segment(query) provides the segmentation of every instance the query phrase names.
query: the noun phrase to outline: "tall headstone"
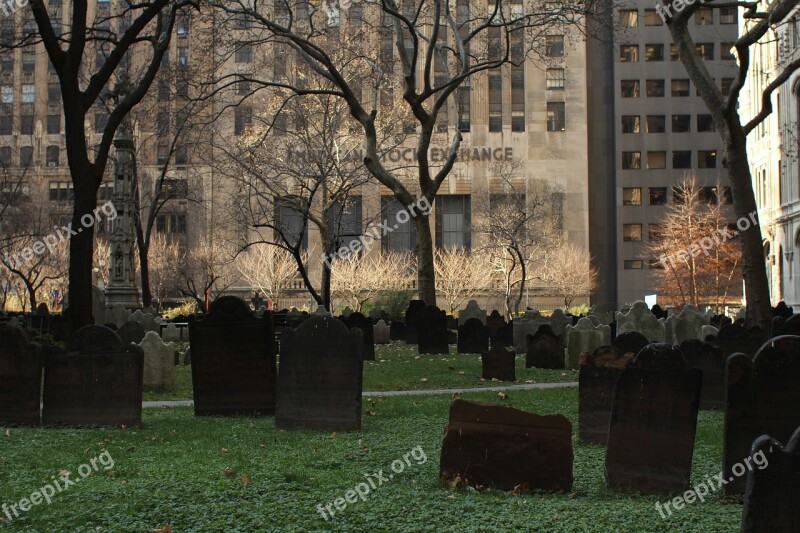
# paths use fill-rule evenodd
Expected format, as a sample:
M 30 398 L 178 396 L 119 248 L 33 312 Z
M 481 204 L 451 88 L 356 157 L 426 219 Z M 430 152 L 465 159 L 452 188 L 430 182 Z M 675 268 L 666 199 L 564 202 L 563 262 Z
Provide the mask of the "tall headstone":
M 108 321 L 116 326 L 117 330 L 122 327 L 125 323 L 129 321 L 132 313 L 121 304 L 115 304 L 111 309 L 106 312 L 106 317 Z
M 505 320 L 495 308 L 487 318 L 486 323 L 488 330 L 490 338 L 495 336 L 500 328 L 506 324 Z
M 726 385 L 723 442 L 723 467 L 725 478 L 735 478 L 725 486 L 727 494 L 742 494 L 745 480 L 732 474 L 734 466 L 749 456 L 752 443 L 758 437 L 766 434 L 782 442 L 788 442 L 795 429 L 800 425 L 800 336 L 783 336 L 772 339 L 763 345 L 752 360 L 743 354 L 733 354 L 726 361 Z
M 571 326 L 573 324 L 571 315 L 565 314 L 563 310 L 559 309 L 554 310 L 549 318 L 549 323 L 552 329 L 555 334 L 566 338 L 566 331 L 567 326 Z
M 361 426 L 362 371 L 363 365 L 361 354 L 362 342 L 360 329 L 349 330 L 341 321 L 331 317 L 311 317 L 296 330 L 288 329 L 283 332 L 280 349 L 280 372 L 278 378 L 278 401 L 275 415 L 275 424 L 278 429 L 310 429 L 328 431 L 360 430 Z
M 139 346 L 143 353 L 144 357 L 143 386 L 145 390 L 173 392 L 175 388 L 175 370 L 176 346 L 171 343 L 164 343 L 157 333 L 150 331 L 145 336 Z
M 625 369 L 617 380 L 609 430 L 605 467 L 606 483 L 611 490 L 647 493 L 680 493 L 688 491 L 703 373 L 697 369 L 689 369 L 686 361 L 679 349 L 668 344 L 650 344 L 638 354 L 633 365 Z
M 447 321 L 445 313 L 436 306 L 427 306 L 417 314 L 418 321 L 417 325 L 418 345 L 418 350 L 420 354 L 436 354 L 449 355 L 449 350 L 447 331 Z
M 273 414 L 275 410 L 276 366 L 274 333 L 271 312 L 258 319 L 244 300 L 233 296 L 223 296 L 214 301 L 207 316 L 201 319 L 190 317 L 189 324 L 192 361 L 191 365 L 195 415 Z
M 376 345 L 381 344 L 389 344 L 391 340 L 390 333 L 390 326 L 386 324 L 383 320 L 379 320 L 373 327 L 373 332 L 374 342 Z
M 397 320 L 393 320 L 390 324 L 390 339 L 393 341 L 403 341 L 405 338 L 405 324 L 401 321 Z
M 722 326 L 715 339 L 709 339 L 709 341 L 719 347 L 722 352 L 723 357 L 727 358 L 734 353 L 743 353 L 752 359 L 756 353 L 764 343 L 763 333 L 760 328 L 756 328 L 746 329 L 739 325 Z
M 426 306 L 425 302 L 421 300 L 411 300 L 405 314 L 405 342 L 408 344 L 418 344 L 418 335 L 419 315 Z
M 725 360 L 720 349 L 713 344 L 694 339 L 690 339 L 681 343 L 680 348 L 686 358 L 690 368 L 699 368 L 703 373 L 703 382 L 700 406 L 700 410 L 724 409 L 725 391 Z
M 465 324 L 470 319 L 474 318 L 480 321 L 485 326 L 487 322 L 486 310 L 480 308 L 476 300 L 470 300 L 464 310 L 459 311 L 458 320 L 458 325 L 459 327 Z
M 40 395 L 42 379 L 42 363 L 39 355 L 29 343 L 23 330 L 3 322 L 0 326 L 0 426 L 13 425 L 38 425 L 40 420 Z
M 622 311 L 617 313 L 616 326 L 616 335 L 628 332 L 636 331 L 642 334 L 652 343 L 663 343 L 665 339 L 665 329 L 664 322 L 655 317 L 650 311 L 646 303 L 642 301 L 636 301 L 627 313 Z
M 584 317 L 579 320 L 576 326 L 567 325 L 566 330 L 566 342 L 567 354 L 564 367 L 572 369 L 577 369 L 580 364 L 580 357 L 581 353 L 585 353 L 589 354 L 601 346 L 611 344 L 611 332 L 609 326 L 594 326 L 590 320 Z
M 478 318 L 471 318 L 463 324 L 459 325 L 457 341 L 457 354 L 481 354 L 486 353 L 489 349 L 489 337 L 487 328 Z
M 373 325 L 371 320 L 359 312 L 354 312 L 346 317 L 345 323 L 349 329 L 357 328 L 361 330 L 362 334 L 362 356 L 365 361 L 375 361 L 375 353 Z
M 580 441 L 605 445 L 608 438 L 608 432 L 616 384 L 619 377 L 625 368 L 632 364 L 634 356 L 631 352 L 624 353 L 612 346 L 602 346 L 582 359 L 579 374 L 579 437 Z
M 526 354 L 526 368 L 559 369 L 563 369 L 565 364 L 564 349 L 564 341 L 563 337 L 557 336 L 548 324 L 541 325 L 534 335 L 528 335 L 528 344 Z
M 482 378 L 488 380 L 496 379 L 500 381 L 516 381 L 515 369 L 516 361 L 516 356 L 514 352 L 507 350 L 501 346 L 496 346 L 482 354 Z

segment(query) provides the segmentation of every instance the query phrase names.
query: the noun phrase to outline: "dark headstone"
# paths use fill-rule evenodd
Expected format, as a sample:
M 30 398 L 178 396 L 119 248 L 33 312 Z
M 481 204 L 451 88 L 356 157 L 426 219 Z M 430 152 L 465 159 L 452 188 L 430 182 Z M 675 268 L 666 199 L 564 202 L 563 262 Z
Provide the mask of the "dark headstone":
M 49 316 L 50 314 L 49 309 L 46 303 L 39 303 L 34 313 L 35 315 L 42 316 Z
M 42 364 L 41 359 L 34 347 L 30 345 L 24 332 L 19 328 L 3 323 L 0 327 L 0 426 L 11 425 L 38 425 L 40 421 L 40 395 L 42 379 Z
M 404 340 L 405 336 L 405 324 L 400 321 L 392 321 L 390 324 L 390 339 L 393 341 L 400 341 Z
M 362 333 L 362 342 L 363 344 L 361 353 L 364 361 L 375 361 L 374 333 L 372 321 L 360 312 L 353 312 L 345 319 L 345 323 L 348 329 L 358 328 Z
M 117 332 L 124 346 L 126 346 L 132 343 L 137 344 L 141 343 L 146 333 L 142 324 L 134 321 L 127 321 Z
M 107 323 L 103 325 L 105 327 L 112 330 L 113 331 L 118 331 L 118 327 L 113 323 Z
M 744 489 L 744 478 L 732 476 L 732 467 L 748 457 L 753 440 L 762 435 L 768 435 L 782 442 L 788 442 L 795 429 L 800 425 L 800 337 L 794 336 L 776 337 L 762 346 L 753 359 L 740 354 L 731 355 L 726 361 L 726 401 L 724 431 L 723 466 L 725 478 L 734 477 L 725 487 L 727 494 L 741 494 Z
M 496 346 L 482 355 L 482 377 L 487 380 L 496 379 L 502 381 L 516 381 L 515 368 L 515 352 L 507 350 L 500 346 Z
M 668 311 L 664 310 L 657 304 L 655 304 L 650 310 L 653 315 L 660 319 L 663 318 L 665 319 L 668 318 Z
M 706 340 L 719 347 L 725 359 L 733 353 L 743 353 L 752 358 L 758 350 L 764 343 L 762 330 L 757 327 L 746 329 L 739 325 L 733 325 L 722 327 L 716 337 L 707 339 Z
M 638 354 L 633 365 L 626 368 L 618 378 L 610 421 L 605 467 L 607 485 L 613 490 L 647 493 L 669 493 L 686 491 L 689 487 L 697 419 L 703 374 L 697 369 L 689 369 L 680 349 L 667 344 L 650 344 Z
M 135 345 L 123 346 L 121 339 L 114 331 L 102 326 L 87 326 L 77 331 L 70 339 L 66 347 L 66 353 L 52 352 L 47 354 L 45 361 L 42 423 L 48 425 L 83 425 L 132 426 L 141 425 L 143 377 L 143 351 Z
M 278 402 L 275 414 L 276 427 L 280 429 L 298 429 L 303 428 L 328 431 L 358 430 L 361 426 L 362 372 L 363 365 L 360 353 L 363 345 L 360 330 L 350 330 L 340 321 L 328 316 L 316 316 L 307 320 L 296 330 L 288 329 L 284 331 L 280 349 L 280 372 L 278 378 Z
M 631 353 L 622 353 L 613 346 L 601 346 L 591 354 L 581 359 L 579 374 L 579 437 L 580 441 L 606 445 L 616 384 L 619 377 L 625 369 L 632 363 L 634 358 Z
M 615 338 L 611 343 L 622 355 L 630 353 L 634 357 L 645 347 L 650 344 L 650 343 L 646 337 L 640 333 L 635 331 L 624 333 Z
M 417 326 L 418 344 L 418 350 L 420 354 L 439 354 L 448 355 L 449 351 L 445 313 L 436 306 L 426 306 L 417 316 L 418 322 Z
M 526 359 L 525 368 L 531 368 L 533 367 L 545 369 L 563 369 L 565 364 L 564 347 L 563 338 L 555 334 L 550 325 L 545 324 L 540 326 L 534 335 L 527 335 L 527 342 Z
M 447 329 L 450 330 L 454 331 L 458 331 L 458 319 L 455 317 L 451 315 L 447 315 L 446 318 Z
M 447 332 L 447 341 L 448 345 L 457 345 L 458 341 L 458 335 L 457 331 L 453 331 L 448 329 Z
M 488 330 L 478 318 L 471 318 L 466 321 L 464 325 L 458 327 L 457 346 L 457 353 L 462 354 L 482 354 L 487 352 L 489 348 L 489 339 Z
M 775 331 L 775 336 L 792 335 L 796 336 L 800 336 L 800 314 L 787 318 Z
M 718 330 L 724 327 L 732 325 L 733 321 L 728 317 L 724 315 L 714 315 L 710 320 L 710 325 L 717 328 Z
M 686 358 L 690 368 L 699 368 L 703 373 L 703 383 L 700 406 L 700 410 L 724 409 L 724 403 L 725 359 L 718 347 L 710 343 L 694 339 L 689 339 L 680 344 L 680 349 Z
M 800 449 L 800 428 L 799 426 L 785 447 L 778 441 L 766 435 L 759 437 L 753 444 L 751 451 L 751 461 L 752 469 L 747 472 L 741 533 L 751 533 L 796 532 L 800 531 Z
M 262 317 L 256 317 L 244 300 L 233 296 L 224 296 L 216 299 L 211 305 L 209 314 L 201 319 L 192 317 L 189 324 L 195 416 L 250 414 L 273 414 L 275 410 L 275 394 L 276 372 L 274 337 L 271 312 L 267 311 Z
M 785 319 L 790 319 L 793 315 L 793 307 L 788 307 L 784 301 L 780 301 L 775 308 L 772 309 L 772 313 L 774 317 L 782 317 Z
M 570 422 L 562 415 L 541 416 L 509 407 L 461 400 L 456 400 L 451 404 L 448 423 L 445 429 L 440 462 L 440 478 L 461 485 L 476 487 L 494 488 L 505 491 L 524 490 L 570 491 L 573 483 L 573 454 Z
M 490 336 L 490 345 L 495 346 L 510 347 L 514 346 L 514 339 L 513 320 L 503 325 L 499 328 L 494 336 Z
M 495 336 L 500 328 L 506 324 L 505 320 L 500 314 L 497 310 L 493 310 L 487 318 L 486 324 L 490 338 Z
M 419 315 L 426 305 L 424 301 L 420 300 L 411 300 L 405 314 L 405 342 L 408 344 L 418 344 L 418 331 Z

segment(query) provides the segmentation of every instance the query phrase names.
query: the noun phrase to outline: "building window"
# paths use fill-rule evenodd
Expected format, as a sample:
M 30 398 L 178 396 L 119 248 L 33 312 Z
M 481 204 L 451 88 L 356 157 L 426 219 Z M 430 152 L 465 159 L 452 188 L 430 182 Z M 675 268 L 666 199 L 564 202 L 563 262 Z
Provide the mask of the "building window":
M 564 89 L 565 85 L 565 69 L 561 68 L 551 68 L 546 70 L 546 86 L 548 90 L 557 90 Z
M 565 102 L 547 102 L 547 131 L 552 132 L 561 132 L 565 131 L 566 127 L 565 106 Z
M 47 116 L 47 134 L 61 134 L 61 114 L 51 114 Z
M 678 205 L 684 205 L 685 203 L 684 190 L 680 187 L 672 187 L 673 204 Z
M 665 83 L 663 79 L 659 80 L 646 80 L 646 95 L 649 97 L 663 97 L 665 94 Z
M 717 154 L 716 150 L 709 150 L 707 151 L 698 151 L 698 168 L 705 169 L 711 169 L 716 168 L 716 164 Z
M 622 169 L 641 169 L 641 152 L 637 151 L 623 151 L 622 154 Z
M 4 146 L 0 148 L 0 166 L 4 169 L 11 167 L 12 163 L 12 150 L 10 146 Z
M 671 95 L 674 97 L 686 97 L 690 96 L 690 83 L 689 79 L 672 79 L 671 82 Z
M 459 130 L 463 132 L 469 132 L 471 128 L 471 87 L 468 78 L 457 88 L 458 121 Z M 381 94 L 391 94 L 384 90 Z M 390 105 L 391 100 L 390 98 L 386 105 Z
M 286 241 L 291 247 L 299 247 L 304 250 L 308 248 L 308 225 L 303 213 L 295 208 L 298 202 L 303 202 L 302 199 L 294 197 L 287 197 L 285 198 L 276 198 L 275 211 L 275 238 L 277 242 Z
M 730 93 L 731 87 L 733 82 L 733 78 L 722 78 L 721 80 L 721 84 L 720 88 L 722 93 L 724 96 L 728 96 Z
M 362 215 L 362 199 L 360 195 L 350 196 L 343 202 L 337 200 L 333 204 L 330 210 L 330 214 L 329 227 L 333 228 L 333 237 L 337 240 L 336 247 L 337 249 L 343 246 L 349 247 L 352 242 L 359 239 L 364 231 Z
M 672 115 L 672 133 L 682 133 L 690 131 L 690 125 L 691 115 Z
M 33 114 L 27 114 L 27 113 L 20 116 L 20 135 L 32 135 L 34 131 L 34 118 Z
M 622 45 L 620 48 L 620 62 L 638 62 L 638 55 L 639 49 L 638 45 Z
M 721 43 L 721 48 L 720 53 L 721 55 L 720 60 L 736 60 L 735 50 L 734 47 L 734 43 L 728 42 L 726 43 Z
M 642 189 L 637 187 L 638 188 L 623 188 L 623 206 L 641 206 L 641 199 Z
M 28 167 L 33 161 L 33 148 L 30 146 L 25 146 L 20 148 L 20 163 L 19 161 L 21 167 Z
M 666 152 L 662 151 L 647 151 L 647 169 L 666 169 Z
M 559 35 L 560 36 L 546 36 L 546 57 L 564 57 L 564 37 Z
M 667 191 L 666 187 L 650 187 L 648 190 L 648 205 L 665 205 L 667 201 Z
M 720 24 L 737 24 L 737 7 L 725 7 L 723 8 L 719 8 Z
M 14 86 L 3 86 L 0 90 L 0 102 L 4 104 L 13 104 L 14 100 Z
M 717 188 L 713 186 L 706 186 L 704 187 L 700 187 L 698 195 L 698 200 L 701 204 L 712 205 L 718 205 L 718 199 Z
M 58 202 L 62 203 L 71 202 L 73 199 L 73 185 L 69 182 L 49 182 L 49 200 L 53 202 Z
M 641 260 L 624 260 L 624 269 L 628 270 L 635 269 L 642 269 L 643 267 L 643 261 Z
M 48 82 L 48 103 L 61 103 L 61 90 L 59 82 Z
M 695 25 L 713 25 L 713 13 L 712 9 L 708 8 L 704 8 L 700 7 L 695 13 Z
M 646 119 L 646 133 L 665 133 L 665 115 L 648 115 Z
M 638 10 L 632 9 L 625 9 L 619 11 L 620 23 L 621 27 L 638 27 Z
M 235 63 L 251 63 L 253 59 L 252 46 L 248 44 L 240 46 L 235 53 Z M 280 60 L 284 61 L 287 59 L 285 57 Z
M 175 150 L 175 165 L 185 165 L 189 163 L 188 148 L 186 144 L 182 144 L 177 146 Z
M 185 46 L 180 46 L 177 48 L 178 56 L 178 65 L 183 67 L 188 66 L 189 56 L 189 48 Z
M 714 43 L 696 43 L 696 50 L 703 60 L 710 61 L 714 59 Z
M 488 86 L 489 92 L 488 96 L 489 114 L 489 132 L 498 132 L 502 131 L 502 79 L 500 69 L 491 69 L 488 75 Z
M 670 45 L 670 61 L 679 61 L 680 59 L 678 49 L 676 44 L 672 43 Z
M 168 143 L 164 142 L 159 142 L 157 146 L 156 157 L 156 165 L 164 165 L 168 164 L 171 155 L 170 152 L 170 147 Z
M 177 35 L 186 35 L 189 33 L 190 23 L 190 19 L 188 14 L 182 11 L 178 15 L 176 24 L 177 30 Z
M 640 93 L 640 84 L 639 80 L 621 80 L 621 96 L 624 98 L 638 98 Z
M 622 133 L 636 134 L 640 133 L 640 116 L 635 115 L 628 116 L 624 115 L 621 117 L 622 121 Z
M 238 136 L 249 130 L 252 124 L 252 108 L 239 106 L 235 110 L 235 116 L 234 133 Z
M 664 48 L 663 44 L 645 44 L 645 62 L 659 62 L 664 60 Z
M 436 232 L 436 243 L 438 248 L 461 248 L 469 250 L 471 245 L 471 197 L 467 195 L 437 195 L 435 204 Z
M 0 114 L 0 135 L 12 135 L 12 117 L 9 113 Z
M 637 242 L 642 241 L 642 224 L 623 224 L 623 242 Z
M 523 65 L 518 67 L 513 65 L 511 67 L 511 82 L 512 116 L 512 132 L 525 132 L 525 94 L 524 71 L 524 62 Z
M 648 224 L 648 242 L 653 243 L 658 242 L 661 236 L 661 224 L 656 223 Z
M 48 167 L 55 167 L 59 166 L 60 162 L 60 147 L 56 145 L 51 145 L 46 148 L 46 163 Z
M 22 87 L 22 103 L 34 103 L 35 99 L 35 84 L 23 84 Z
M 663 25 L 663 21 L 661 17 L 655 9 L 644 9 L 644 20 L 645 26 L 659 26 Z
M 672 151 L 672 169 L 686 169 L 691 168 L 691 151 Z
M 381 201 L 382 223 L 389 227 L 394 227 L 397 223 L 397 227 L 391 232 L 381 238 L 382 251 L 403 251 L 414 250 L 416 247 L 416 232 L 414 224 L 409 217 L 402 217 L 406 222 L 401 223 L 398 219 L 397 214 L 401 211 L 405 210 L 401 202 L 394 197 L 383 195 Z
M 697 132 L 714 132 L 715 128 L 712 116 L 709 114 L 698 114 L 697 117 Z
M 35 70 L 35 65 L 36 55 L 35 50 L 31 46 L 22 50 L 22 74 L 33 74 Z

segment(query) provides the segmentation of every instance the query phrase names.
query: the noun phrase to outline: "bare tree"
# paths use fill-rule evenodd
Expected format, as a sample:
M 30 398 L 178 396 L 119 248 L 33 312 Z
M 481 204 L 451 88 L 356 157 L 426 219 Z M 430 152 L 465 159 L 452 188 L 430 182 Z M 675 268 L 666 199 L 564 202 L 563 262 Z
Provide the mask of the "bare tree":
M 672 10 L 664 17 L 677 48 L 679 57 L 696 89 L 708 108 L 725 147 L 725 163 L 728 168 L 732 191 L 734 211 L 739 220 L 748 220 L 751 215 L 758 216 L 747 151 L 746 138 L 773 110 L 772 95 L 800 66 L 800 59 L 784 64 L 773 80 L 763 88 L 761 110 L 750 120 L 743 124 L 738 108 L 739 97 L 750 68 L 750 48 L 769 35 L 792 14 L 800 2 L 796 0 L 774 0 L 766 2 L 734 2 L 718 1 L 686 3 L 682 11 Z M 688 25 L 694 13 L 701 9 L 744 8 L 745 25 L 734 45 L 738 62 L 738 70 L 728 94 L 724 95 L 709 72 L 704 60 L 689 32 Z M 763 252 L 763 242 L 759 224 L 754 224 L 741 233 L 742 269 L 745 284 L 747 320 L 767 330 L 771 316 L 769 289 Z
M 205 301 L 207 294 L 211 302 L 237 281 L 240 275 L 234 263 L 235 258 L 234 253 L 230 246 L 223 244 L 221 240 L 205 239 L 181 256 L 178 262 L 178 271 L 182 284 L 181 295 L 193 298 L 200 310 L 207 311 Z
M 152 302 L 156 304 L 157 308 L 162 308 L 164 300 L 168 297 L 179 295 L 182 284 L 180 262 L 184 260 L 184 256 L 181 252 L 179 244 L 162 233 L 156 233 L 151 237 L 148 247 L 148 251 L 151 256 L 149 263 L 149 278 L 152 295 Z
M 552 244 L 539 260 L 536 267 L 540 273 L 538 277 L 547 291 L 556 293 L 562 300 L 565 309 L 569 309 L 574 299 L 583 296 L 588 297 L 597 287 L 598 275 L 596 269 L 592 266 L 591 257 L 588 251 L 582 247 L 568 241 L 563 240 Z
M 445 299 L 449 314 L 461 307 L 464 303 L 492 286 L 494 270 L 491 258 L 488 254 L 473 252 L 457 248 L 438 248 L 435 255 L 436 285 L 437 292 Z
M 270 300 L 274 302 L 285 295 L 297 276 L 297 267 L 294 257 L 283 249 L 266 244 L 252 246 L 238 256 L 239 271 L 244 279 L 249 282 L 252 288 L 265 296 Z M 307 263 L 307 253 L 303 260 Z
M 110 258 L 110 245 L 107 239 L 98 237 L 95 242 L 93 254 L 93 270 L 95 271 L 98 281 L 102 281 L 103 285 L 107 287 L 109 280 Z
M 363 312 L 365 304 L 375 299 L 378 294 L 403 290 L 409 286 L 412 280 L 413 263 L 409 254 L 394 252 L 365 254 L 351 254 L 334 259 L 335 267 L 332 271 L 332 292 L 335 298 L 343 300 L 356 311 Z

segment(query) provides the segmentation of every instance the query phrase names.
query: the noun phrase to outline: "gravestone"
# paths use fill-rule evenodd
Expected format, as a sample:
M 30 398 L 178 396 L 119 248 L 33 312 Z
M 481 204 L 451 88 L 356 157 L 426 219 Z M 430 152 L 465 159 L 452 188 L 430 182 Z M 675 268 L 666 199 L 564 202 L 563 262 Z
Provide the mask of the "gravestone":
M 459 311 L 458 322 L 459 327 L 464 325 L 470 319 L 474 318 L 479 320 L 484 327 L 487 323 L 487 319 L 486 310 L 480 308 L 476 300 L 470 300 L 464 310 Z
M 144 329 L 145 333 L 151 331 L 158 332 L 159 330 L 158 325 L 153 314 L 149 313 L 144 313 L 140 310 L 136 310 L 131 316 L 131 320 L 135 321 L 140 323 Z
M 566 330 L 567 326 L 572 326 L 572 316 L 565 314 L 563 310 L 559 309 L 554 310 L 549 318 L 549 323 L 554 333 L 559 336 L 566 338 Z
M 138 346 L 132 345 L 125 346 L 115 332 L 102 326 L 88 326 L 78 330 L 69 340 L 64 353 L 50 352 L 45 359 L 42 423 L 46 425 L 64 425 L 137 426 L 141 424 L 143 377 L 143 355 Z
M 656 304 L 651 308 L 651 312 L 656 318 L 661 319 L 665 319 L 665 320 L 669 318 L 668 311 L 664 310 L 657 304 Z
M 505 320 L 495 308 L 487 318 L 486 323 L 488 331 L 490 338 L 494 337 L 497 333 L 500 328 L 506 324 Z
M 702 327 L 710 324 L 710 317 L 700 311 L 693 305 L 688 304 L 684 306 L 680 313 L 667 318 L 665 324 L 665 342 L 676 345 L 680 345 L 683 341 L 691 339 L 703 340 L 706 338 L 702 336 Z
M 120 304 L 116 304 L 114 307 L 106 312 L 106 320 L 116 325 L 119 330 L 124 324 L 130 320 L 131 312 L 124 307 L 124 306 Z
M 638 332 L 627 332 L 616 337 L 611 344 L 619 351 L 621 355 L 630 354 L 633 359 L 644 347 L 651 343 L 645 336 Z
M 800 428 L 799 426 L 784 448 L 778 440 L 765 435 L 756 439 L 751 449 L 751 455 L 756 463 L 747 473 L 741 533 L 780 532 L 800 532 L 800 461 Z
M 565 368 L 576 369 L 580 366 L 580 357 L 581 353 L 585 353 L 589 354 L 601 346 L 611 344 L 611 334 L 609 326 L 593 326 L 591 322 L 588 318 L 581 318 L 576 326 L 566 326 L 566 342 L 567 354 L 565 362 Z
M 346 318 L 350 316 L 354 311 L 348 306 L 346 306 L 340 315 Z
M 405 338 L 405 324 L 400 321 L 395 320 L 390 322 L 390 339 L 393 341 L 403 341 Z
M 34 312 L 35 315 L 40 316 L 49 316 L 50 314 L 49 309 L 46 303 L 42 302 L 43 303 L 38 304 L 36 309 Z
M 702 379 L 702 371 L 689 368 L 683 354 L 675 347 L 665 344 L 651 344 L 640 352 L 632 365 L 623 370 L 617 381 L 610 422 L 605 465 L 606 486 L 615 491 L 650 493 L 678 493 L 688 491 L 690 478 Z
M 181 333 L 178 327 L 174 324 L 170 322 L 163 330 L 161 335 L 164 342 L 180 342 L 181 338 Z
M 117 332 L 124 346 L 131 344 L 137 344 L 141 343 L 145 335 L 145 331 L 142 325 L 138 322 L 133 321 L 129 321 L 121 326 L 118 332 Z
M 276 364 L 272 315 L 269 311 L 263 318 L 256 317 L 244 300 L 233 296 L 223 296 L 213 301 L 208 315 L 201 319 L 190 317 L 189 323 L 191 354 L 191 365 L 195 415 L 274 414 L 275 408 Z
M 13 425 L 38 425 L 40 421 L 40 395 L 42 379 L 42 363 L 40 355 L 29 342 L 23 330 L 3 322 L 0 326 L 0 426 Z
M 527 336 L 535 334 L 543 324 L 551 325 L 548 317 L 545 317 L 538 311 L 529 310 L 522 316 L 515 319 L 513 333 L 514 345 L 516 353 L 525 353 L 527 349 Z
M 500 381 L 516 381 L 515 369 L 516 357 L 514 351 L 510 351 L 500 346 L 496 346 L 482 354 L 482 378 L 488 380 L 496 379 Z
M 361 353 L 364 361 L 375 361 L 375 347 L 373 325 L 371 320 L 359 312 L 354 312 L 346 317 L 345 323 L 349 329 L 357 328 L 361 330 L 362 334 L 361 340 L 363 344 Z
M 579 374 L 579 439 L 585 442 L 606 445 L 616 384 L 623 370 L 633 363 L 635 355 L 631 352 L 623 352 L 613 346 L 601 346 L 589 355 L 582 358 Z
M 519 489 L 570 492 L 573 481 L 573 471 L 572 426 L 564 415 L 542 416 L 505 406 L 466 401 L 458 399 L 451 404 L 448 423 L 445 429 L 440 460 L 440 480 L 466 486 L 498 489 L 504 491 Z
M 725 360 L 720 349 L 713 344 L 695 339 L 689 339 L 680 344 L 680 349 L 686 358 L 690 368 L 699 368 L 703 373 L 703 382 L 700 405 L 700 410 L 724 409 L 725 391 Z
M 318 305 L 315 310 L 311 315 L 316 316 L 331 316 L 331 313 L 326 309 L 324 305 Z M 295 327 L 299 326 L 302 321 L 303 314 L 300 313 L 293 318 Z
M 714 315 L 710 321 L 710 325 L 718 329 L 718 330 L 725 326 L 732 325 L 733 321 L 728 317 L 724 315 Z
M 752 328 L 748 330 L 739 325 L 731 325 L 721 328 L 715 339 L 708 339 L 708 341 L 719 347 L 725 360 L 734 353 L 743 353 L 752 359 L 756 353 L 764 343 L 763 337 L 763 333 L 760 328 Z
M 563 369 L 565 363 L 563 338 L 556 336 L 548 324 L 541 325 L 534 335 L 528 335 L 528 344 L 526 354 L 526 368 L 559 369 Z
M 457 332 L 459 323 L 457 318 L 451 315 L 446 315 L 446 325 L 447 329 L 452 331 Z
M 418 344 L 418 333 L 419 315 L 426 306 L 424 301 L 420 300 L 411 300 L 407 308 L 405 315 L 405 332 L 404 330 L 405 337 L 404 339 L 407 344 Z
M 744 491 L 744 478 L 732 476 L 732 467 L 749 456 L 752 443 L 759 436 L 768 435 L 782 442 L 788 442 L 795 429 L 800 425 L 800 336 L 783 336 L 772 339 L 761 347 L 752 360 L 743 354 L 733 354 L 726 361 L 726 384 L 724 426 L 723 470 L 726 478 L 734 477 L 733 481 L 725 485 L 727 495 L 740 494 Z
M 458 341 L 458 335 L 457 331 L 453 331 L 449 329 L 447 331 L 447 344 L 450 345 L 457 345 Z
M 363 367 L 361 351 L 363 345 L 360 329 L 349 330 L 342 322 L 331 317 L 312 317 L 295 330 L 285 330 L 281 340 L 280 355 L 280 370 L 278 378 L 278 401 L 275 415 L 275 424 L 278 429 L 310 429 L 328 431 L 360 430 L 361 426 L 362 372 Z
M 776 330 L 776 336 L 789 335 L 800 335 L 800 314 L 799 314 L 784 320 L 783 324 Z M 778 318 L 784 318 L 782 317 L 775 317 Z
M 664 322 L 655 317 L 650 311 L 646 303 L 642 301 L 636 301 L 628 312 L 619 311 L 616 316 L 616 333 L 618 336 L 624 333 L 636 331 L 644 335 L 651 343 L 663 343 L 665 338 L 665 329 Z
M 191 364 L 191 347 L 187 346 L 185 350 L 184 350 L 182 363 L 185 367 Z
M 418 345 L 418 350 L 419 354 L 439 354 L 448 355 L 449 351 L 445 313 L 436 306 L 427 306 L 420 311 L 417 317 L 418 321 L 417 327 Z
M 471 318 L 458 327 L 457 346 L 457 354 L 481 354 L 486 353 L 489 349 L 489 340 L 488 329 L 478 318 Z
M 146 334 L 139 346 L 143 353 L 144 358 L 143 383 L 143 389 L 153 391 L 163 391 L 172 392 L 175 388 L 175 362 L 177 353 L 175 345 L 171 343 L 164 343 L 157 333 L 151 331 Z
M 104 292 L 96 286 L 92 285 L 92 310 L 94 322 L 97 326 L 98 325 L 108 322 L 106 315 L 106 301 Z
M 785 319 L 790 319 L 793 315 L 793 307 L 788 307 L 784 301 L 780 301 L 775 308 L 772 309 L 773 317 L 782 317 Z
M 589 311 L 588 316 L 595 316 L 600 324 L 605 325 L 610 325 L 614 321 L 615 315 L 614 311 L 608 310 L 602 310 L 596 306 L 592 306 Z
M 701 340 L 706 341 L 709 337 L 714 338 L 718 335 L 719 331 L 716 327 L 709 325 L 704 325 L 701 329 Z
M 381 344 L 389 344 L 391 339 L 390 334 L 390 327 L 383 320 L 379 320 L 373 327 L 373 332 L 374 342 L 376 345 Z
M 494 336 L 490 336 L 490 346 L 514 347 L 514 320 L 505 323 L 499 328 Z

